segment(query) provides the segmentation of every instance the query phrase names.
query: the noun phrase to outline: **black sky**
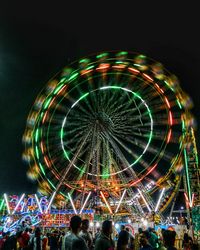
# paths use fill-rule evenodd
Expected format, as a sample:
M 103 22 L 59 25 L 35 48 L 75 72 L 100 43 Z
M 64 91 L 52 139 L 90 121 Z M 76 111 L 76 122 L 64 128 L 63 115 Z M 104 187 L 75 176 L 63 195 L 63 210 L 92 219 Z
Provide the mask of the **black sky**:
M 21 140 L 29 111 L 37 95 L 48 80 L 69 62 L 91 53 L 109 50 L 123 50 L 139 52 L 163 63 L 167 69 L 176 74 L 180 79 L 182 88 L 192 97 L 194 104 L 193 112 L 200 124 L 199 74 L 200 70 L 200 39 L 199 35 L 200 25 L 200 17 L 197 6 L 187 4 L 183 5 L 182 1 L 176 1 L 176 6 L 168 1 L 162 1 L 158 4 L 154 1 L 153 5 L 148 1 L 120 1 L 119 6 L 113 0 L 113 5 L 101 2 L 93 1 L 91 5 L 76 1 L 75 3 L 55 1 L 54 5 L 48 2 L 38 4 L 28 1 L 24 2 L 14 1 L 6 1 L 0 4 L 0 169 L 0 193 L 9 192 L 7 193 L 36 192 L 36 185 L 31 183 L 26 177 L 27 166 L 21 160 L 23 148 Z M 199 138 L 199 128 L 196 134 Z

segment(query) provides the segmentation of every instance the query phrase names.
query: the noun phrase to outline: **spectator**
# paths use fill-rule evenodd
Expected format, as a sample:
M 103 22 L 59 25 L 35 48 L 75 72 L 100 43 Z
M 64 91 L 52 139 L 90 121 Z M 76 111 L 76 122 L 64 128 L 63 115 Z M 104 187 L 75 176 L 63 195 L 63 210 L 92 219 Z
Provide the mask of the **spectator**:
M 31 241 L 29 245 L 31 246 L 29 247 L 34 249 L 32 250 L 42 250 L 42 243 L 41 230 L 38 226 L 35 230 L 35 234 L 33 238 L 32 237 Z
M 95 243 L 95 250 L 114 250 L 114 242 L 111 237 L 112 231 L 112 221 L 106 220 L 102 223 L 102 231 L 98 238 L 97 239 Z
M 50 250 L 58 250 L 58 242 L 59 238 L 58 233 L 56 230 L 51 234 L 50 239 Z
M 132 232 L 131 234 L 130 231 L 128 227 L 125 228 L 125 229 L 129 234 L 129 242 L 128 246 L 130 250 L 134 249 L 134 239 L 135 241 L 133 234 L 132 236 Z
M 22 233 L 21 235 L 23 243 L 23 248 L 21 249 L 25 249 L 24 250 L 28 248 L 28 244 L 30 237 L 29 233 L 29 229 L 27 227 Z
M 89 229 L 89 221 L 88 219 L 84 219 L 82 222 L 82 229 L 79 234 L 85 241 L 89 249 L 92 247 L 92 236 L 90 232 L 88 231 Z
M 192 238 L 186 233 L 184 233 L 183 242 L 183 249 L 186 250 L 193 250 L 193 245 Z
M 148 229 L 149 235 L 148 241 L 150 245 L 151 245 L 153 249 L 157 249 L 158 247 L 158 235 L 157 237 L 156 233 L 154 233 L 152 228 L 150 228 Z
M 163 232 L 163 238 L 164 246 L 165 246 L 167 250 L 177 250 L 174 246 L 175 241 L 176 233 L 175 231 L 166 230 L 164 231 Z
M 65 238 L 64 246 L 65 246 L 64 250 L 88 250 L 88 248 L 85 241 L 82 237 L 79 236 L 79 233 L 81 229 L 81 226 L 82 222 L 80 217 L 76 215 L 72 217 L 70 221 L 70 225 L 71 233 L 67 236 Z
M 129 241 L 129 237 L 130 237 L 128 232 L 126 230 L 122 230 L 119 235 L 117 243 L 117 250 L 126 250 L 128 246 Z
M 153 250 L 152 246 L 150 245 L 146 236 L 145 237 L 145 233 L 142 237 L 141 235 L 140 242 L 141 247 L 140 250 Z

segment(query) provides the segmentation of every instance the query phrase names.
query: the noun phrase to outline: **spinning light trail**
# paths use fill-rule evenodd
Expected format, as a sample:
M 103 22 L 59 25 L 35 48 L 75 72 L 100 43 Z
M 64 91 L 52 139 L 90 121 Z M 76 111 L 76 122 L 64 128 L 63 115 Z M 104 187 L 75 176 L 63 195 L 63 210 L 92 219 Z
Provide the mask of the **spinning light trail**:
M 189 128 L 187 110 L 188 98 L 177 83 L 177 79 L 160 64 L 142 55 L 122 51 L 97 54 L 88 58 L 83 58 L 76 62 L 67 66 L 51 80 L 38 97 L 28 117 L 26 130 L 23 139 L 25 146 L 23 157 L 29 164 L 30 168 L 27 174 L 31 179 L 37 179 L 39 183 L 39 191 L 44 194 L 51 195 L 51 203 L 60 199 L 72 201 L 72 197 L 68 194 L 73 192 L 74 200 L 73 204 L 74 208 L 77 200 L 82 200 L 86 192 L 88 195 L 80 211 L 81 214 L 87 202 L 89 207 L 92 201 L 92 190 L 102 190 L 102 197 L 108 207 L 109 211 L 117 213 L 123 199 L 129 200 L 133 198 L 132 205 L 133 213 L 140 213 L 144 210 L 164 211 L 174 196 L 182 178 L 174 178 L 179 175 L 177 166 L 183 157 L 182 153 L 185 147 L 186 139 L 186 132 Z M 172 189 L 163 191 L 168 199 L 158 199 L 160 186 L 165 186 L 166 181 L 171 182 Z M 111 200 L 110 204 L 118 204 L 112 209 L 103 193 L 107 193 Z M 134 198 L 139 191 L 144 203 L 140 205 L 139 198 Z M 190 204 L 192 201 L 192 194 L 188 188 Z M 188 172 L 186 172 L 188 181 L 190 178 Z M 85 182 L 84 189 L 80 184 Z M 149 186 L 148 191 L 147 192 L 145 186 Z

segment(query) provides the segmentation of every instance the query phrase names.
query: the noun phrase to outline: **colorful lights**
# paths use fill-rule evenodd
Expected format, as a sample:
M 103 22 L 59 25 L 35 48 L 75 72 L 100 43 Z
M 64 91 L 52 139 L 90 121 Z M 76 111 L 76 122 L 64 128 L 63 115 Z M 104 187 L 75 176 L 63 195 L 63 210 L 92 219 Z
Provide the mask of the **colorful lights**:
M 117 213 L 122 202 L 128 192 L 122 189 L 122 186 L 127 188 L 135 186 L 137 188 L 141 186 L 140 191 L 144 190 L 144 178 L 153 176 L 158 181 L 174 169 L 177 161 L 180 157 L 186 138 L 183 133 L 187 134 L 188 124 L 188 118 L 185 114 L 186 106 L 182 106 L 181 95 L 175 85 L 168 73 L 164 68 L 147 57 L 122 51 L 118 52 L 103 53 L 82 59 L 66 68 L 59 74 L 55 78 L 43 92 L 35 105 L 27 123 L 28 131 L 25 138 L 26 150 L 25 160 L 31 165 L 30 172 L 34 174 L 34 166 L 39 166 L 36 177 L 41 184 L 44 180 L 49 186 L 42 186 L 48 193 L 56 190 L 60 195 L 60 190 L 66 196 L 74 189 L 79 193 L 84 191 L 80 185 L 84 181 L 88 182 L 86 191 L 88 195 L 80 211 L 82 213 L 91 195 L 91 189 L 98 189 L 97 185 L 105 187 L 105 191 L 122 194 L 114 212 Z M 121 184 L 113 187 L 105 182 L 111 177 L 116 183 L 120 180 Z M 70 169 L 61 185 L 59 185 L 63 173 L 70 165 Z M 166 169 L 162 169 L 162 160 L 165 156 L 166 163 Z M 150 200 L 142 193 L 145 206 Z M 83 143 L 86 132 L 88 133 L 88 140 Z M 150 202 L 148 209 L 154 209 L 154 205 Z M 154 185 L 149 187 L 149 194 L 153 196 L 151 192 Z M 79 145 L 83 144 L 83 148 L 78 152 Z M 113 214 L 110 203 L 109 213 Z M 112 160 L 115 164 L 111 167 Z M 159 177 L 156 173 L 162 173 Z M 132 174 L 132 178 L 126 178 Z M 92 128 L 90 133 L 88 128 Z M 173 149 L 170 153 L 171 145 Z M 139 171 L 135 171 L 138 167 Z
M 38 141 L 39 133 L 39 129 L 37 129 L 35 135 L 35 141 L 37 142 Z
M 49 162 L 46 155 L 45 157 L 44 155 L 44 160 L 46 164 L 48 167 L 49 169 L 50 167 L 50 166 Z
M 188 162 L 186 149 L 184 147 L 184 152 L 185 166 L 185 170 L 187 185 L 187 190 L 189 197 L 189 204 L 193 203 L 192 202 L 191 188 L 189 187 L 191 187 L 189 175 L 188 168 Z
M 107 57 L 108 55 L 108 53 L 103 53 L 98 55 L 95 57 L 98 59 L 104 58 L 102 57 Z
M 134 68 L 130 67 L 127 69 L 132 73 L 137 75 L 137 73 L 138 75 L 140 71 Z
M 69 81 L 75 80 L 78 76 L 80 74 L 77 72 L 73 74 L 72 74 L 68 80 Z
M 192 208 L 194 205 L 194 193 L 192 194 L 192 198 L 190 202 L 186 193 L 184 193 L 185 198 L 187 206 L 188 207 Z
M 111 65 L 107 63 L 103 63 L 99 65 L 100 66 L 95 69 L 98 71 L 102 71 L 107 70 L 110 66 Z
M 47 180 L 51 186 L 55 189 L 56 189 L 56 188 L 52 182 L 48 179 Z
M 38 146 L 35 147 L 36 156 L 39 160 L 39 153 Z
M 169 112 L 169 123 L 172 127 L 173 123 L 172 112 L 170 110 Z
M 167 140 L 167 145 L 170 141 L 172 133 L 172 129 L 170 129 L 168 133 Z
M 170 104 L 167 98 L 165 96 L 165 100 L 167 105 L 169 109 L 171 108 Z
M 89 93 L 86 93 L 80 97 L 71 107 L 72 108 L 76 105 L 77 105 L 78 102 L 83 99 L 89 95 Z
M 4 203 L 4 199 L 2 199 L 0 206 L 0 212 L 2 210 Z
M 148 75 L 144 73 L 141 74 L 144 76 L 145 80 L 146 79 L 152 82 L 153 82 L 153 79 Z
M 51 101 L 51 97 L 49 97 L 46 101 L 45 100 L 44 109 L 48 109 L 47 108 L 49 105 Z
M 150 109 L 149 108 L 145 101 L 141 98 L 141 96 L 134 92 L 126 88 L 112 85 L 113 86 L 104 86 L 99 88 L 99 90 L 105 90 L 109 89 L 118 90 L 123 90 L 123 91 L 131 93 L 133 96 L 133 101 L 135 101 L 135 99 L 139 99 L 141 103 L 140 105 L 145 107 L 147 110 L 148 115 L 150 120 L 150 133 L 147 141 L 142 153 L 137 157 L 137 159 L 128 166 L 119 171 L 112 173 L 109 174 L 111 175 L 115 175 L 126 170 L 126 169 L 130 168 L 138 162 L 139 162 L 142 157 L 148 149 L 149 146 L 152 139 L 153 133 L 153 120 Z M 63 140 L 64 132 L 64 128 L 67 121 L 67 117 L 66 116 L 63 120 L 60 134 L 61 144 L 62 148 L 64 152 L 65 157 L 69 160 L 70 160 L 68 154 L 65 149 Z M 98 91 L 98 89 L 94 89 L 93 91 L 86 93 L 79 98 L 71 107 L 72 108 L 74 108 L 75 104 L 76 106 L 78 102 L 94 92 Z M 97 176 L 101 176 L 104 178 L 105 178 L 109 176 L 106 174 L 95 174 L 89 173 L 87 174 Z M 75 167 L 80 170 L 80 168 L 76 165 L 74 164 Z
M 62 84 L 56 88 L 54 92 L 55 96 L 59 91 L 59 90 L 63 89 L 66 85 Z
M 41 163 L 39 161 L 39 166 L 43 174 L 44 175 L 45 175 L 45 171 Z

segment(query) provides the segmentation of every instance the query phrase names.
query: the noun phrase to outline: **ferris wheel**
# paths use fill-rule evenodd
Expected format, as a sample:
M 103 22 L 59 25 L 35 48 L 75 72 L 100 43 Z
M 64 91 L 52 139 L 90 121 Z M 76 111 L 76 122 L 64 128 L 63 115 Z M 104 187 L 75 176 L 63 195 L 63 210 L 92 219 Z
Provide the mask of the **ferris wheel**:
M 142 212 L 146 209 L 153 211 L 166 207 L 167 202 L 180 186 L 182 158 L 182 154 L 185 142 L 185 132 L 186 128 L 185 113 L 190 104 L 190 100 L 180 87 L 177 78 L 166 70 L 161 64 L 143 55 L 121 51 L 122 52 L 107 52 L 93 55 L 70 64 L 49 81 L 47 85 L 38 96 L 28 117 L 26 130 L 23 137 L 25 145 L 25 151 L 23 157 L 29 164 L 28 176 L 32 179 L 37 179 L 39 183 L 39 191 L 49 195 L 53 193 L 58 198 L 75 198 L 87 195 L 88 200 L 91 193 L 99 194 L 107 202 L 105 197 L 120 201 L 124 198 L 125 203 L 133 207 L 135 212 Z

